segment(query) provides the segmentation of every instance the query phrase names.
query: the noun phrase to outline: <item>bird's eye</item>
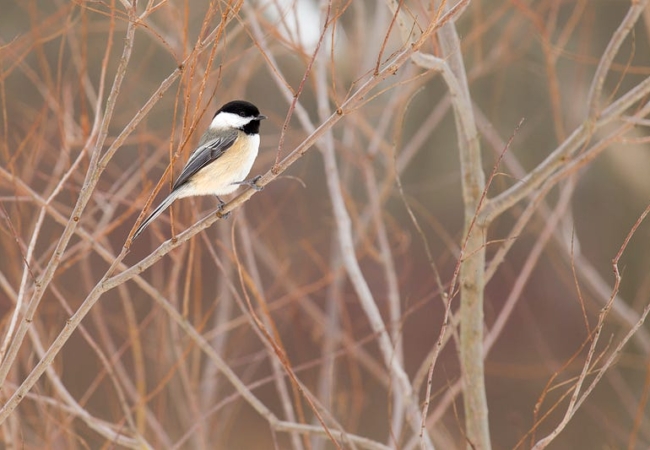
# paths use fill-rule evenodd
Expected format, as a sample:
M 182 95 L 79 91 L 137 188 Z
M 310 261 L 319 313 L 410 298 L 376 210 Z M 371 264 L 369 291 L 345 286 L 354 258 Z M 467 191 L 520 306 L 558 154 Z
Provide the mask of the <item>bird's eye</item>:
M 245 113 L 244 111 L 240 111 L 239 114 L 241 117 L 245 117 Z

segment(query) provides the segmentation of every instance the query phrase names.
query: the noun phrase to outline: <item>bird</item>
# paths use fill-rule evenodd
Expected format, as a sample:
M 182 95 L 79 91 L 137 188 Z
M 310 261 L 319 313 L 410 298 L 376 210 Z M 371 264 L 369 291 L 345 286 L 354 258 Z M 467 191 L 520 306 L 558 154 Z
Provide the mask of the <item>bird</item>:
M 191 154 L 187 162 L 173 185 L 170 193 L 139 226 L 133 235 L 133 241 L 141 234 L 143 230 L 176 200 L 180 198 L 195 196 L 216 195 L 220 210 L 224 204 L 220 196 L 232 193 L 241 185 L 247 185 L 257 190 L 262 190 L 256 183 L 262 176 L 257 176 L 250 180 L 245 180 L 251 169 L 258 154 L 260 139 L 259 131 L 261 120 L 267 119 L 254 104 L 243 100 L 234 100 L 223 105 L 216 111 L 207 130 L 201 137 L 197 147 Z

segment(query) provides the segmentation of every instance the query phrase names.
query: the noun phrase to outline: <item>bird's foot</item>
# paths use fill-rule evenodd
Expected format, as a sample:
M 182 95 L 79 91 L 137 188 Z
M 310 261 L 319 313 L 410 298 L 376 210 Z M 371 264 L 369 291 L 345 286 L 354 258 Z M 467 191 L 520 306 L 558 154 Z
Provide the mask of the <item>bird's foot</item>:
M 265 188 L 256 184 L 258 180 L 262 178 L 262 177 L 263 176 L 259 175 L 251 179 L 233 183 L 233 184 L 244 185 L 248 186 L 252 188 L 257 191 L 261 191 Z
M 220 218 L 224 219 L 228 219 L 231 213 L 231 212 L 224 213 L 222 212 L 224 207 L 226 203 L 218 196 L 216 196 L 217 199 L 219 203 L 218 206 L 217 214 Z

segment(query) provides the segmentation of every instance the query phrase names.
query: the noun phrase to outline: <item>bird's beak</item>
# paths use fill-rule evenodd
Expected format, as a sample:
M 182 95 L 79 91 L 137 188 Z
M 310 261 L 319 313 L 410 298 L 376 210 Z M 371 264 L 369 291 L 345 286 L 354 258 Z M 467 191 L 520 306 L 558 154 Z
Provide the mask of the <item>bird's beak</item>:
M 263 115 L 259 114 L 261 115 L 258 115 L 256 119 L 259 120 L 267 119 L 267 116 Z

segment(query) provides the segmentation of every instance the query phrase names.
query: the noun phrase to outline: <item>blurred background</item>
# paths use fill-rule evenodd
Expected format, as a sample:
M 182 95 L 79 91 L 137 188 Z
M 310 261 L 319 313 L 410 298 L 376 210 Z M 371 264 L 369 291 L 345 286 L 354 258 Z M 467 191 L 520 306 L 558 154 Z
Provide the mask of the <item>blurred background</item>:
M 393 11 L 397 4 L 415 34 L 437 19 L 428 1 L 378 2 L 372 0 L 138 1 L 133 36 L 128 39 L 130 1 L 0 1 L 0 309 L 4 353 L 13 340 L 12 318 L 22 320 L 53 257 L 60 258 L 3 385 L 4 404 L 121 252 L 145 203 L 161 201 L 219 105 L 234 99 L 248 99 L 270 118 L 262 123 L 260 155 L 250 175 L 266 174 L 326 122 L 329 134 L 231 215 L 160 257 L 152 267 L 103 294 L 36 386 L 0 427 L 3 448 L 204 448 L 235 449 L 336 448 L 329 438 L 314 431 L 295 434 L 264 416 L 230 381 L 187 329 L 160 305 L 166 302 L 203 338 L 257 400 L 281 421 L 319 426 L 315 408 L 332 427 L 392 448 L 414 448 L 413 429 L 395 411 L 396 387 L 343 262 L 331 183 L 338 185 L 350 220 L 356 261 L 389 330 L 395 350 L 422 408 L 431 356 L 443 324 L 444 308 L 440 288 L 449 289 L 462 245 L 464 217 L 457 135 L 448 87 L 440 75 L 407 61 L 331 124 L 326 120 L 407 45 Z M 530 448 L 560 423 L 585 362 L 601 308 L 613 294 L 612 260 L 650 200 L 648 118 L 633 116 L 647 101 L 647 96 L 594 133 L 573 157 L 592 151 L 592 158 L 499 216 L 488 229 L 487 264 L 508 248 L 485 288 L 486 386 L 493 448 Z M 456 21 L 487 178 L 503 154 L 487 192 L 488 199 L 511 187 L 561 146 L 586 118 L 592 77 L 613 35 L 631 7 L 626 1 L 472 0 Z M 550 447 L 556 449 L 650 448 L 650 329 L 642 324 Z M 650 302 L 650 226 L 643 221 L 620 259 L 622 281 L 591 363 L 587 386 Z M 433 371 L 427 429 L 437 449 L 466 447 L 456 321 Z M 650 7 L 645 7 L 614 59 L 599 100 L 601 111 L 650 76 Z M 116 274 L 136 265 L 162 244 L 216 210 L 214 198 L 179 200 L 134 242 Z M 435 33 L 421 46 L 423 51 L 443 56 Z M 71 222 L 77 225 L 60 256 L 54 250 Z M 328 141 L 335 150 L 336 174 L 326 162 Z M 73 208 L 85 193 L 89 200 L 79 217 Z M 98 172 L 92 160 L 115 151 Z M 112 111 L 109 102 L 114 84 L 121 86 Z M 103 118 L 108 117 L 105 140 L 98 149 Z M 130 42 L 133 46 L 124 70 L 119 65 Z M 90 173 L 98 176 L 95 186 L 84 189 Z M 290 380 L 289 366 L 302 385 Z

